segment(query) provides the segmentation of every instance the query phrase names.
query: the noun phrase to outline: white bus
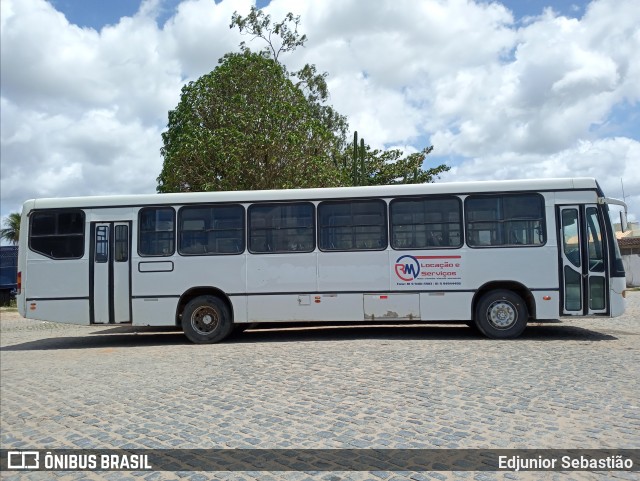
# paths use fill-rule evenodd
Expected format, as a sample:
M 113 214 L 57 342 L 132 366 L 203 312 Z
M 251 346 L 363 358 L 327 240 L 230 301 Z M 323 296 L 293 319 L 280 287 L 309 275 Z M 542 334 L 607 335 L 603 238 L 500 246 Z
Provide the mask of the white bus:
M 90 325 L 177 326 L 195 343 L 219 342 L 233 330 L 256 323 L 363 321 L 465 321 L 490 338 L 514 338 L 521 334 L 528 322 L 588 315 L 615 317 L 624 312 L 625 273 L 610 219 L 608 204 L 625 204 L 605 197 L 594 178 L 577 178 L 290 190 L 165 194 L 28 200 L 23 206 L 18 271 L 18 307 L 24 317 L 50 321 Z

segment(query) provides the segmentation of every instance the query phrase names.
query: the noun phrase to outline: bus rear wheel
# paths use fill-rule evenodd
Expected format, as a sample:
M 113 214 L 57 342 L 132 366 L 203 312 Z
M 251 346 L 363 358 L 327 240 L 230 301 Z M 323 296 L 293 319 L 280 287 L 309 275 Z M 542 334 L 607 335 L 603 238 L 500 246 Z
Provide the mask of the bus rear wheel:
M 478 329 L 487 337 L 497 339 L 509 339 L 519 337 L 526 327 L 528 316 L 526 304 L 520 296 L 509 290 L 502 289 L 491 291 L 482 296 L 476 307 L 475 318 L 475 323 Z
M 230 334 L 233 325 L 229 311 L 226 305 L 220 298 L 209 295 L 197 297 L 187 303 L 182 316 L 182 325 L 184 333 L 189 340 L 198 344 L 216 343 L 224 339 Z

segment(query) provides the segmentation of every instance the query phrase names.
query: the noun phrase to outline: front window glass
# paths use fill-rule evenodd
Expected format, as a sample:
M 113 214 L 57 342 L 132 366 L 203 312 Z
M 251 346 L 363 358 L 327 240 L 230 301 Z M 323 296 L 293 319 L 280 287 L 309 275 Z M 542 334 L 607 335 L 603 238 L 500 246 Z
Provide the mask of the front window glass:
M 577 209 L 563 209 L 562 214 L 563 250 L 567 259 L 577 268 L 581 267 L 581 261 L 579 237 L 579 232 L 578 213 Z
M 597 209 L 591 207 L 586 209 L 587 218 L 588 248 L 588 252 L 589 268 L 590 272 L 604 272 L 604 254 L 603 243 Z

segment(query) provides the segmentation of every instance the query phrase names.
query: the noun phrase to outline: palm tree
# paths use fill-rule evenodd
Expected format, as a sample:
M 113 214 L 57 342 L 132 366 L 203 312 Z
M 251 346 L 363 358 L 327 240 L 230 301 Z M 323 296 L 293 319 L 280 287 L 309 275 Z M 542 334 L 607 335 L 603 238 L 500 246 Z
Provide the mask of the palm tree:
M 0 238 L 5 240 L 13 244 L 13 245 L 17 245 L 19 240 L 20 230 L 21 214 L 16 212 L 8 215 L 8 217 L 4 220 L 4 224 L 5 228 L 0 229 Z

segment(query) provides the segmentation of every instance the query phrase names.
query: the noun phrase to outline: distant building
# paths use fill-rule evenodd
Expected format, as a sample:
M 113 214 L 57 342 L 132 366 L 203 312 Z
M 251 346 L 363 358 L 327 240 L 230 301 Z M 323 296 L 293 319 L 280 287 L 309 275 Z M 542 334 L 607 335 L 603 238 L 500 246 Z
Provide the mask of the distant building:
M 640 223 L 634 222 L 628 224 L 628 228 L 625 232 L 621 232 L 620 224 L 615 224 L 616 235 L 623 259 L 626 275 L 627 287 L 640 287 Z

